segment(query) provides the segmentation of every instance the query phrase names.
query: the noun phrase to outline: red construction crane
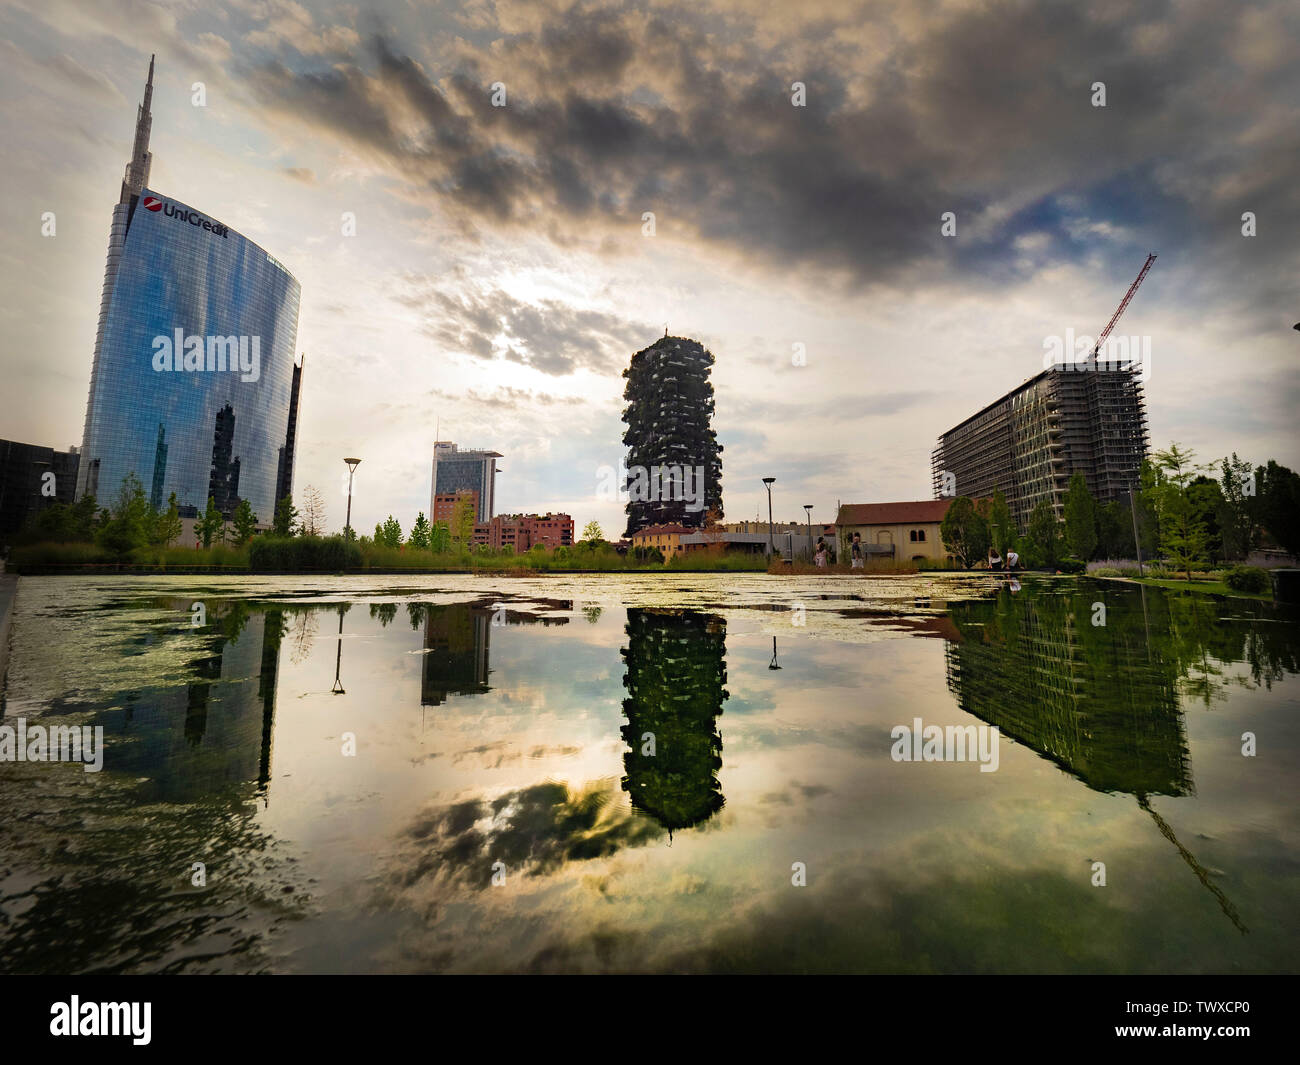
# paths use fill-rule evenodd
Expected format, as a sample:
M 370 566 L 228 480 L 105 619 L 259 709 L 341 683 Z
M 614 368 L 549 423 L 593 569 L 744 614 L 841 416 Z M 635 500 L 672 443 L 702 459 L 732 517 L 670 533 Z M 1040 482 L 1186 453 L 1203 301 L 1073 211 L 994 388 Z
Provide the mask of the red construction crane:
M 1092 352 L 1086 363 L 1090 368 L 1094 366 L 1098 353 L 1130 302 L 1157 257 L 1155 254 L 1149 254 L 1143 266 L 1111 318 L 1099 336 Z

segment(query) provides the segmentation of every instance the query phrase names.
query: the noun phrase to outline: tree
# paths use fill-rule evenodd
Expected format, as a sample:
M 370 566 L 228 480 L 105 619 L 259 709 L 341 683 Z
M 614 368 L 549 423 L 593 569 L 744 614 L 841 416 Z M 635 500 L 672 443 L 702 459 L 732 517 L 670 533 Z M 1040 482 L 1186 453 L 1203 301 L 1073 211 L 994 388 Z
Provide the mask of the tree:
M 1178 569 L 1183 569 L 1189 582 L 1191 566 L 1206 561 L 1208 538 L 1204 524 L 1198 517 L 1189 490 L 1191 482 L 1201 470 L 1195 463 L 1195 454 L 1174 442 L 1169 448 L 1155 453 L 1152 462 L 1157 476 L 1152 495 L 1158 516 L 1160 549 Z
M 310 536 L 320 536 L 325 534 L 325 505 L 320 493 L 313 485 L 307 485 L 303 493 L 302 534 Z
M 154 542 L 158 547 L 166 548 L 179 539 L 183 531 L 183 524 L 179 515 L 179 509 L 175 491 L 169 495 L 167 511 L 157 516 L 154 525 Z
M 403 540 L 403 536 L 400 523 L 390 514 L 382 525 L 376 527 L 376 543 L 392 549 L 397 549 L 401 547 Z
M 111 508 L 108 519 L 98 532 L 100 545 L 115 555 L 124 556 L 136 548 L 145 546 L 153 532 L 154 514 L 139 478 L 129 472 L 123 479 L 118 495 Z
M 1225 557 L 1220 516 L 1224 510 L 1224 500 L 1219 482 L 1204 475 L 1199 475 L 1189 484 L 1187 492 L 1194 516 L 1205 527 L 1207 550 L 1211 561 Z
M 294 535 L 297 511 L 293 503 L 291 495 L 285 495 L 276 505 L 275 513 L 272 530 L 273 535 L 279 537 L 289 537 Z
M 253 511 L 247 499 L 241 499 L 233 517 L 234 537 L 236 545 L 241 547 L 248 543 L 256 532 L 257 516 Z
M 1230 458 L 1225 457 L 1221 463 L 1220 491 L 1222 499 L 1217 517 L 1222 543 L 1224 558 L 1230 560 L 1244 560 L 1254 545 L 1256 534 L 1251 508 L 1258 481 L 1248 462 L 1239 459 L 1235 451 Z
M 430 532 L 430 550 L 436 554 L 449 552 L 451 540 L 449 527 L 446 522 L 438 521 L 432 525 Z
M 451 537 L 458 550 L 467 548 L 472 542 L 476 515 L 473 497 L 468 494 L 460 494 L 455 500 L 449 525 Z
M 940 534 L 944 544 L 961 562 L 964 567 L 969 568 L 973 561 L 986 557 L 990 543 L 988 522 L 968 496 L 958 496 L 950 505 L 941 524 Z
M 1254 508 L 1258 523 L 1284 551 L 1292 555 L 1300 555 L 1300 475 L 1270 459 L 1266 467 L 1258 467 L 1256 471 L 1257 495 Z
M 1132 520 L 1127 500 L 1100 504 L 1096 507 L 1098 546 L 1097 553 L 1099 557 L 1111 559 L 1125 559 L 1135 557 Z
M 220 542 L 224 539 L 224 517 L 215 505 L 215 500 L 213 496 L 209 496 L 205 512 L 196 524 L 196 532 L 200 539 L 204 549 L 210 548 L 214 539 Z
M 72 506 L 68 525 L 70 534 L 74 540 L 89 542 L 93 540 L 99 509 L 95 496 L 86 494 Z
M 1088 489 L 1083 472 L 1076 472 L 1072 475 L 1064 500 L 1065 540 L 1073 556 L 1086 562 L 1090 560 L 1097 546 L 1096 515 L 1095 503 Z
M 421 550 L 428 550 L 430 546 L 430 529 L 429 522 L 421 510 L 411 528 L 408 540 L 409 545 L 413 548 Z
M 988 506 L 988 517 L 990 537 L 993 546 L 1004 558 L 1008 551 L 1014 550 L 1017 538 L 1016 529 L 1009 507 L 1001 490 L 996 489 Z
M 1027 538 L 1033 555 L 1032 562 L 1036 565 L 1042 565 L 1054 569 L 1059 561 L 1060 553 L 1060 528 L 1051 503 L 1046 499 L 1040 499 L 1030 514 L 1027 531 Z
M 594 544 L 604 539 L 603 531 L 600 525 L 597 521 L 591 520 L 584 526 L 581 538 L 581 541 Z

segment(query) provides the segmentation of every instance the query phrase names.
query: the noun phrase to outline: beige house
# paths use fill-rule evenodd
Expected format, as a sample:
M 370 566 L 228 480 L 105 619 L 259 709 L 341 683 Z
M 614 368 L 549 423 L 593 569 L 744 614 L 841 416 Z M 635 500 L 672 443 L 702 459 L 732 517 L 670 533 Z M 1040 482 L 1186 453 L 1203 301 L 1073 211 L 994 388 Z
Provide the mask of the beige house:
M 907 502 L 852 504 L 841 505 L 836 522 L 841 560 L 848 560 L 853 533 L 860 533 L 866 558 L 887 558 L 897 561 L 929 559 L 954 560 L 940 536 L 940 525 L 952 500 L 941 499 Z
M 665 524 L 645 527 L 632 534 L 631 543 L 634 548 L 658 548 L 662 553 L 666 562 L 685 549 L 681 538 L 698 531 L 678 524 Z

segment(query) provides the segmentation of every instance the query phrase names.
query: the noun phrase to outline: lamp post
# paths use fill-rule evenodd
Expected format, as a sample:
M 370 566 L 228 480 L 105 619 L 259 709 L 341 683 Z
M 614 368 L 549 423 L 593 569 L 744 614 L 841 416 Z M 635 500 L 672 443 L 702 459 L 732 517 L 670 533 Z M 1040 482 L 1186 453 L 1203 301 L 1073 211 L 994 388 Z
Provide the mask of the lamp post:
M 802 506 L 806 512 L 807 523 L 809 542 L 810 563 L 813 559 L 813 544 L 811 534 L 811 511 L 814 505 L 807 504 Z
M 762 480 L 767 489 L 769 504 L 769 559 L 774 553 L 774 539 L 772 515 L 772 504 L 771 485 L 775 482 L 775 477 L 764 477 Z
M 353 478 L 356 468 L 361 462 L 361 458 L 345 458 L 344 460 L 349 469 L 349 485 L 348 496 L 347 517 L 345 527 L 345 541 L 350 541 L 351 537 L 350 520 L 350 513 L 351 507 Z

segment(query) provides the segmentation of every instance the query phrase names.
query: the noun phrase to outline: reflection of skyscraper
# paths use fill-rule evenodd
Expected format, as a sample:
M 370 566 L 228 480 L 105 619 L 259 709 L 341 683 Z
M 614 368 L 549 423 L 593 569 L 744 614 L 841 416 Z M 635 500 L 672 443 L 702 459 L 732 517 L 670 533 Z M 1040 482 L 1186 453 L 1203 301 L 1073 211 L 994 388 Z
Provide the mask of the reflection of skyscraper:
M 1093 603 L 1101 593 L 1058 594 L 1026 589 L 1015 596 L 1005 588 L 997 599 L 953 603 L 949 612 L 963 640 L 947 645 L 948 684 L 963 709 L 1044 755 L 1098 791 L 1182 796 L 1193 790 L 1187 741 L 1176 689 L 1179 674 L 1176 656 L 1161 654 L 1159 640 L 1152 641 L 1138 593 L 1107 590 L 1106 625 L 1092 625 Z
M 150 500 L 153 507 L 159 510 L 162 506 L 162 493 L 166 470 L 168 447 L 165 441 L 165 430 L 163 422 L 159 422 L 155 453 Z
M 216 415 L 209 480 L 208 497 L 214 499 L 216 509 L 229 519 L 238 505 L 238 492 L 240 468 L 240 459 L 232 455 L 235 432 L 235 414 L 230 404 L 226 404 Z
M 198 496 L 209 484 L 211 454 L 206 445 L 219 411 L 230 408 L 231 455 L 240 455 L 239 485 L 226 496 L 246 498 L 264 524 L 272 520 L 283 444 L 292 439 L 291 413 L 300 285 L 274 257 L 216 219 L 148 188 L 153 62 L 138 113 L 133 151 L 113 213 L 93 358 L 76 495 L 112 499 L 127 474 L 138 476 L 160 505 L 175 491 L 179 504 L 202 509 L 207 500 Z M 163 464 L 156 434 L 162 422 L 170 445 Z M 174 347 L 175 364 L 155 357 Z
M 279 449 L 275 498 L 276 503 L 292 493 L 295 449 L 302 374 L 305 361 L 305 357 L 294 365 L 290 401 L 288 427 L 284 444 Z
M 725 620 L 719 616 L 692 611 L 634 609 L 628 609 L 625 686 L 628 693 L 623 705 L 627 721 L 620 733 L 631 750 L 624 755 L 623 789 L 629 793 L 633 805 L 670 830 L 690 827 L 706 821 L 725 804 L 716 772 L 721 768 L 722 741 L 716 723 L 726 698 Z
M 476 694 L 488 691 L 489 655 L 489 632 L 492 616 L 491 608 L 461 603 L 446 605 L 424 605 L 424 649 L 421 692 L 421 704 L 425 706 L 440 706 L 450 694 Z
M 205 649 L 189 663 L 190 680 L 182 684 L 168 683 L 142 689 L 137 697 L 129 699 L 126 717 L 119 729 L 114 711 L 103 721 L 110 753 L 109 767 L 141 781 L 139 786 L 147 797 L 163 801 L 189 801 L 239 784 L 268 784 L 280 641 L 284 626 L 281 610 L 246 612 L 241 603 L 222 615 L 213 607 L 208 614 L 212 633 L 205 638 Z M 176 606 L 188 610 L 189 600 Z

